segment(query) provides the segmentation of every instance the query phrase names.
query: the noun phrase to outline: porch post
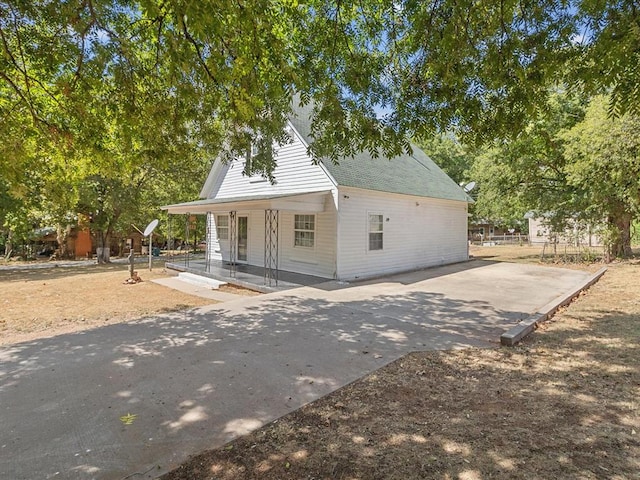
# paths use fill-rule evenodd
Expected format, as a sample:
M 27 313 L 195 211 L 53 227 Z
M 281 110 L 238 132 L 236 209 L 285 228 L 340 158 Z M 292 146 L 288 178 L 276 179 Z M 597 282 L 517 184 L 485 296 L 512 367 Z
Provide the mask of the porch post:
M 264 251 L 264 281 L 265 285 L 272 286 L 272 282 L 275 281 L 276 287 L 278 283 L 278 228 L 279 214 L 278 210 L 267 209 L 265 212 L 265 228 Z
M 230 220 L 229 225 L 230 248 L 229 249 L 230 254 L 229 261 L 229 266 L 230 276 L 234 278 L 236 277 L 237 243 L 236 220 L 236 211 L 230 211 L 229 216 Z
M 205 245 L 205 270 L 208 274 L 210 271 L 211 262 L 210 253 L 210 241 L 212 233 L 211 231 L 212 227 L 212 216 L 210 211 L 206 213 L 206 222 Z
M 167 252 L 169 259 L 170 262 L 173 262 L 172 238 L 172 216 L 168 211 L 167 213 L 167 248 L 168 252 Z
M 185 217 L 185 240 L 183 246 L 183 251 L 185 245 L 187 246 L 186 250 L 185 263 L 185 267 L 189 267 L 189 263 L 190 249 L 188 245 L 189 245 L 189 222 L 190 214 L 186 212 Z

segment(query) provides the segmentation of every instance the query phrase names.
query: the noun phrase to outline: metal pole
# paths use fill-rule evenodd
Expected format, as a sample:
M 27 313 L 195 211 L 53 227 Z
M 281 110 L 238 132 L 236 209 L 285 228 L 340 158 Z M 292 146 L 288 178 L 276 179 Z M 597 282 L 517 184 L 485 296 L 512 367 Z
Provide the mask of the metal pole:
M 206 212 L 206 222 L 205 245 L 205 271 L 210 273 L 211 267 L 211 251 L 210 253 L 211 240 L 213 233 L 213 217 L 211 212 Z
M 270 210 L 265 209 L 264 226 L 265 227 L 264 234 L 264 267 L 263 271 L 264 279 L 263 277 L 264 283 L 266 286 L 268 278 L 270 283 L 271 278 L 270 271 L 271 266 L 269 253 L 270 247 L 270 239 L 269 214 Z
M 152 231 L 149 235 L 149 271 L 152 271 L 152 238 L 153 234 Z
M 186 213 L 185 232 L 185 239 L 184 246 L 186 246 L 185 267 L 188 267 L 189 265 L 190 248 L 189 245 L 189 232 L 190 224 L 189 226 L 190 217 L 189 213 Z
M 236 277 L 237 265 L 236 267 L 237 246 L 236 215 L 236 211 L 229 211 L 230 223 L 229 227 L 230 241 L 229 268 L 229 273 L 231 277 Z
M 167 246 L 169 258 L 169 262 L 173 262 L 173 251 L 172 246 L 173 248 L 172 231 L 172 217 L 170 213 L 167 213 L 168 227 L 167 242 Z

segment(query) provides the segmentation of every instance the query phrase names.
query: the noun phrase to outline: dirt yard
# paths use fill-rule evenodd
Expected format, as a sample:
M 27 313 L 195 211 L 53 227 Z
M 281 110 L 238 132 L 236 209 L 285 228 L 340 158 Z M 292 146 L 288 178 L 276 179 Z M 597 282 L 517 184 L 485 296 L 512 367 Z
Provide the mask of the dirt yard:
M 349 480 L 390 479 L 448 479 L 471 480 L 498 479 L 640 479 L 640 261 L 613 264 L 600 282 L 563 310 L 517 348 L 473 349 L 450 352 L 414 353 L 338 391 L 221 448 L 201 453 L 164 476 L 162 480 L 245 479 L 338 479 Z M 501 261 L 536 262 L 540 251 L 526 247 L 490 247 L 473 249 L 472 255 Z M 592 271 L 602 265 L 585 266 Z
M 150 281 L 170 275 L 158 261 L 151 272 L 143 265 L 136 265 L 136 269 L 143 280 L 142 283 L 127 285 L 122 283 L 129 278 L 128 266 L 121 264 L 39 268 L 28 270 L 0 270 L 0 345 L 24 341 L 126 321 L 158 313 L 180 310 L 213 303 L 214 301 L 178 292 Z M 246 290 L 227 287 L 226 291 L 231 293 L 256 294 Z

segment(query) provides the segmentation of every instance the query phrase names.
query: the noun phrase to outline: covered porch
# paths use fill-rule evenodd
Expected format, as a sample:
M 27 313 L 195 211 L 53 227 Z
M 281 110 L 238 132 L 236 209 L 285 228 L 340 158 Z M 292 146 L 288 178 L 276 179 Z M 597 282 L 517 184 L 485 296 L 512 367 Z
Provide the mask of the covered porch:
M 185 215 L 185 237 L 189 243 L 191 219 L 204 215 L 206 219 L 205 250 L 204 258 L 187 254 L 183 259 L 167 262 L 167 268 L 217 279 L 260 291 L 275 291 L 299 286 L 316 284 L 329 280 L 329 275 L 316 275 L 281 269 L 280 257 L 282 249 L 280 239 L 281 213 L 302 212 L 320 213 L 325 211 L 325 204 L 332 201 L 331 191 L 324 190 L 304 193 L 284 193 L 265 195 L 251 195 L 240 197 L 202 200 L 161 207 L 171 216 Z M 251 256 L 248 252 L 247 212 L 251 212 L 251 220 L 253 227 L 251 234 Z
M 241 264 L 237 265 L 232 277 L 228 263 L 220 260 L 214 260 L 207 262 L 202 258 L 192 258 L 188 262 L 178 259 L 172 260 L 165 263 L 166 267 L 181 272 L 188 272 L 197 275 L 222 281 L 260 292 L 267 293 L 323 283 L 332 279 L 279 270 L 276 283 L 275 278 L 269 286 L 264 267 Z

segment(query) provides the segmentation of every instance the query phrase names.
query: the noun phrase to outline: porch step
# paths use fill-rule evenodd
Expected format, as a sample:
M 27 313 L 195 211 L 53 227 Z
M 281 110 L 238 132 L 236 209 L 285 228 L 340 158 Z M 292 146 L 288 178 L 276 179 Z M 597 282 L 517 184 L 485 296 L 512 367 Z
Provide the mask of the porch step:
M 153 282 L 187 294 L 209 299 L 216 303 L 236 300 L 242 298 L 246 298 L 239 295 L 220 291 L 221 290 L 213 289 L 208 285 L 202 284 L 197 285 L 181 280 L 176 277 L 159 278 L 151 281 Z
M 226 282 L 220 281 L 215 279 L 202 276 L 187 272 L 180 272 L 177 278 L 182 281 L 195 285 L 200 286 L 205 286 L 214 289 L 218 289 L 220 285 L 226 284 Z

